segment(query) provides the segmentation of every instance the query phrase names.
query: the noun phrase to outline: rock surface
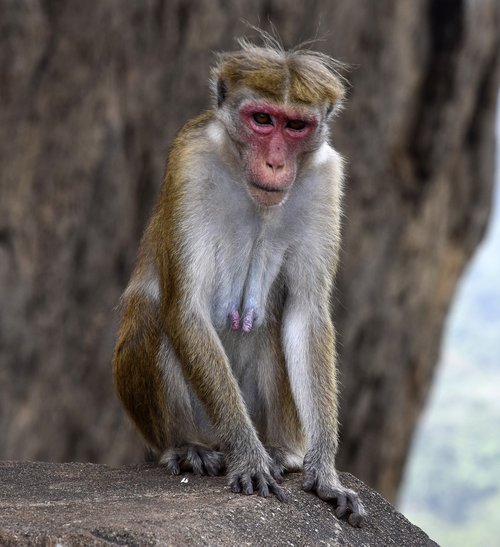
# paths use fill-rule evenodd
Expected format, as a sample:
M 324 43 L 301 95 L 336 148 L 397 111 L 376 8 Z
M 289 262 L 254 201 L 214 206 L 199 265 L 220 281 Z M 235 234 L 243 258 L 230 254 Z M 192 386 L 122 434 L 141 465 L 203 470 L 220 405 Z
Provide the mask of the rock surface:
M 403 546 L 407 547 L 436 545 L 426 534 L 412 524 L 379 495 L 349 474 L 342 474 L 342 481 L 359 491 L 369 515 L 362 529 L 354 528 L 334 516 L 331 507 L 314 496 L 301 491 L 299 474 L 290 475 L 284 483 L 289 499 L 289 503 L 280 503 L 274 498 L 247 497 L 231 493 L 223 477 L 209 478 L 186 474 L 179 476 L 168 476 L 161 467 L 149 464 L 132 467 L 111 468 L 103 465 L 72 463 L 65 464 L 16 462 L 2 462 L 0 468 L 0 545 L 223 545 L 280 545 Z

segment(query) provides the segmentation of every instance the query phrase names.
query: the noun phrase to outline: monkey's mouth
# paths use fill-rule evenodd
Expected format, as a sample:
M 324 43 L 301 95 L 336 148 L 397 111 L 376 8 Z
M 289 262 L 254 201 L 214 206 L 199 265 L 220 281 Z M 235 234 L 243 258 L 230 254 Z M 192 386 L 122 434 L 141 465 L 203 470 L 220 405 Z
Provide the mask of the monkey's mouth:
M 256 188 L 263 191 L 270 193 L 282 193 L 286 192 L 287 188 L 278 188 L 266 186 L 260 184 L 254 181 L 250 181 L 250 184 Z
M 248 183 L 248 190 L 252 199 L 257 205 L 265 207 L 275 206 L 284 203 L 287 196 L 288 187 L 265 186 L 253 180 Z

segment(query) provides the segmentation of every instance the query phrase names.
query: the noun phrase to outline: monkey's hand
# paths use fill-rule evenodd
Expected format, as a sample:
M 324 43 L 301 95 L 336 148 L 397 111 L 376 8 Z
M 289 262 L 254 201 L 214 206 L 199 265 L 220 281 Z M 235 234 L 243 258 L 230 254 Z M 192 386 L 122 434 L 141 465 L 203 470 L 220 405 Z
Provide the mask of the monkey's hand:
M 341 484 L 335 469 L 326 469 L 322 465 L 315 462 L 313 458 L 306 454 L 304 461 L 304 473 L 303 488 L 307 491 L 314 491 L 323 501 L 333 502 L 336 506 L 335 513 L 338 518 L 346 518 L 352 526 L 361 527 L 363 520 L 366 515 L 365 511 L 357 493 L 350 489 L 346 488 Z
M 264 452 L 261 454 L 253 451 L 247 456 L 243 458 L 239 456 L 230 459 L 228 466 L 228 474 L 229 484 L 232 492 L 250 495 L 257 491 L 258 496 L 268 497 L 270 493 L 274 494 L 280 501 L 286 501 L 286 495 L 283 489 L 272 476 L 269 463 L 269 456 Z

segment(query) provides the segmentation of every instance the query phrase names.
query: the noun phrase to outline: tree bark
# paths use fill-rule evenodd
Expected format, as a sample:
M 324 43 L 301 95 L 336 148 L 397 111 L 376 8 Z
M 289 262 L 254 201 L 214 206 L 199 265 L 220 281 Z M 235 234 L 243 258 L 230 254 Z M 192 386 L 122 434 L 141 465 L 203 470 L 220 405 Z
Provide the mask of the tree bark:
M 437 357 L 443 322 L 458 276 L 483 234 L 489 210 L 493 168 L 494 113 L 499 73 L 500 4 L 495 0 L 381 0 L 377 2 L 257 0 L 250 3 L 200 0 L 162 0 L 86 2 L 51 0 L 0 0 L 0 376 L 0 459 L 95 460 L 115 464 L 138 460 L 142 448 L 114 397 L 109 364 L 117 325 L 116 306 L 132 267 L 138 243 L 161 183 L 167 148 L 178 128 L 191 116 L 211 105 L 206 82 L 214 51 L 236 48 L 234 37 L 249 34 L 241 19 L 266 27 L 269 19 L 276 25 L 286 46 L 326 33 L 316 47 L 352 65 L 350 95 L 345 109 L 333 126 L 333 144 L 348 159 L 343 254 L 335 299 L 342 369 L 342 439 L 339 464 L 394 500 L 411 436 L 428 391 Z

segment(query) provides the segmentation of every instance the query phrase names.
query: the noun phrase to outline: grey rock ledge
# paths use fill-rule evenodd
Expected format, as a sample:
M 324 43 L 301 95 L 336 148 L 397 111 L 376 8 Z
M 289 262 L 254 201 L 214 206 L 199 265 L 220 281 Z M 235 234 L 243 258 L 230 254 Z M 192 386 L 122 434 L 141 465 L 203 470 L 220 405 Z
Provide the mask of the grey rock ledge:
M 75 463 L 59 464 L 55 463 L 1 462 L 0 467 L 0 546 L 32 545 L 62 546 L 85 545 L 118 545 L 141 546 L 165 545 L 226 546 L 242 545 L 291 546 L 392 546 L 405 547 L 437 545 L 422 531 L 411 523 L 378 494 L 349 474 L 341 474 L 342 482 L 358 491 L 370 515 L 362 529 L 354 528 L 336 518 L 331 507 L 314 496 L 301 490 L 300 474 L 289 475 L 283 483 L 289 498 L 289 503 L 281 503 L 273 497 L 267 499 L 231 493 L 223 477 L 201 477 L 188 473 L 178 476 L 167 475 L 161 467 L 149 464 L 127 467 L 113 468 L 102 465 Z

